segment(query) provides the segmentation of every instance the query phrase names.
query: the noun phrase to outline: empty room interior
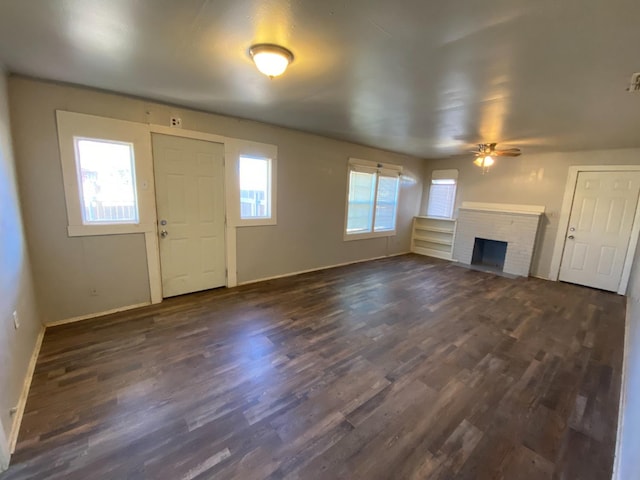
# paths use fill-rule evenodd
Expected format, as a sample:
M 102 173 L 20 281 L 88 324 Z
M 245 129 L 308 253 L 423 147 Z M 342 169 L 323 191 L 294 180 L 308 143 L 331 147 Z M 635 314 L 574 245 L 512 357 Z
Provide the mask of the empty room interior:
M 640 30 L 638 1 L 413 1 L 187 0 L 7 0 L 0 2 L 0 479 L 501 479 L 640 480 Z

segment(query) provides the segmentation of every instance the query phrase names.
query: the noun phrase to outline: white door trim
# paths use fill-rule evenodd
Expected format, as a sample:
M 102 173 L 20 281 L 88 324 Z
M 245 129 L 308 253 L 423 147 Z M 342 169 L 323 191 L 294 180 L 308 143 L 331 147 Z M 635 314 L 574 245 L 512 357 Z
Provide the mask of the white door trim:
M 557 281 L 559 277 L 560 267 L 565 244 L 565 239 L 569 224 L 570 215 L 578 176 L 580 172 L 598 171 L 602 172 L 611 171 L 640 171 L 640 166 L 632 165 L 618 165 L 614 166 L 606 165 L 594 165 L 590 166 L 573 166 L 569 167 L 557 232 L 550 269 L 550 280 Z M 624 264 L 621 280 L 618 288 L 617 293 L 623 295 L 626 293 L 628 282 L 640 231 L 640 200 L 636 207 L 633 226 Z
M 235 139 L 219 135 L 161 125 L 149 124 L 149 138 L 154 133 L 223 144 L 224 148 L 224 156 L 223 173 L 225 180 L 225 199 L 224 203 L 225 209 L 225 250 L 227 274 L 226 279 L 226 287 L 233 287 L 237 285 L 236 233 L 235 226 L 230 226 L 230 207 L 234 201 L 230 198 L 231 187 L 229 188 L 235 178 L 233 171 L 229 166 L 232 158 L 231 145 Z M 154 249 L 157 268 L 149 269 L 150 283 L 162 292 L 162 281 L 160 267 L 160 254 L 157 236 L 155 235 L 153 245 L 147 242 L 147 247 Z

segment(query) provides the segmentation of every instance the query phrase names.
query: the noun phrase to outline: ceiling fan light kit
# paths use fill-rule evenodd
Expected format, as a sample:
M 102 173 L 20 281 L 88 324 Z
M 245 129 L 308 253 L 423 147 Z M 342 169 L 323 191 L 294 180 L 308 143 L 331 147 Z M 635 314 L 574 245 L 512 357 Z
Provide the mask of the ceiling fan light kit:
M 489 167 L 491 167 L 495 162 L 494 157 L 499 156 L 504 156 L 515 157 L 521 155 L 521 150 L 518 148 L 513 148 L 501 150 L 496 150 L 497 143 L 486 143 L 484 144 L 478 144 L 478 149 L 472 152 L 476 157 L 473 163 L 482 169 L 483 174 L 487 172 Z
M 258 70 L 265 75 L 272 78 L 283 74 L 294 59 L 294 54 L 289 50 L 276 44 L 257 44 L 250 47 L 249 54 L 253 60 Z

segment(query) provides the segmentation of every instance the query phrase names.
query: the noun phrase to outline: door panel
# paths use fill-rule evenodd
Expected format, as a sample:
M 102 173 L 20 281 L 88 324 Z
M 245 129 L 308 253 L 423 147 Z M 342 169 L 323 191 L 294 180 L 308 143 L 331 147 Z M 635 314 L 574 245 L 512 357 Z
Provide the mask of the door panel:
M 153 146 L 158 216 L 160 222 L 159 231 L 167 233 L 159 239 L 163 290 L 163 296 L 168 297 L 222 286 L 226 284 L 224 229 L 224 170 L 223 161 L 224 149 L 221 144 L 170 136 L 153 134 Z
M 640 172 L 621 171 L 623 172 L 580 172 L 577 181 L 559 278 L 560 280 L 612 291 L 616 291 L 620 282 L 640 190 Z

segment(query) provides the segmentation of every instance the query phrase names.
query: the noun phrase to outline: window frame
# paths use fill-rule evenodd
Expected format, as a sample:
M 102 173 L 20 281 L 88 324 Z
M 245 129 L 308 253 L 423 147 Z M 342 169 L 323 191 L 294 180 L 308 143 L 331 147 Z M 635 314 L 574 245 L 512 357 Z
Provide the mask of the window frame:
M 392 164 L 385 164 L 354 158 L 350 158 L 348 164 L 346 179 L 345 209 L 343 233 L 343 240 L 348 241 L 377 238 L 391 237 L 397 235 L 397 228 L 401 191 L 401 177 L 403 170 L 403 166 Z M 351 172 L 359 170 L 368 171 L 375 174 L 374 196 L 372 205 L 373 211 L 371 226 L 371 231 L 356 233 L 347 233 L 349 209 L 349 196 L 351 176 Z M 375 231 L 376 209 L 378 202 L 378 191 L 379 179 L 381 174 L 387 177 L 398 176 L 398 182 L 396 199 L 394 217 L 394 225 L 392 230 Z
M 90 138 L 81 136 L 73 136 L 74 143 L 76 166 L 76 173 L 78 177 L 78 183 L 80 199 L 81 213 L 83 225 L 112 225 L 135 224 L 139 223 L 140 213 L 136 180 L 136 175 L 135 168 L 136 164 L 135 155 L 135 146 L 130 142 L 126 142 L 107 139 Z M 80 155 L 79 141 L 88 141 L 128 146 L 130 150 L 129 152 L 131 156 L 130 161 L 132 185 L 135 209 L 135 219 L 131 220 L 113 221 L 92 221 L 85 218 L 86 208 L 84 187 L 82 185 L 82 167 Z
M 459 171 L 456 169 L 441 169 L 431 171 L 431 179 L 429 182 L 429 189 L 427 197 L 426 210 L 426 215 L 431 218 L 442 219 L 453 219 L 455 215 L 455 211 L 456 199 L 458 191 L 458 177 Z M 429 214 L 429 208 L 431 197 L 431 190 L 434 184 L 433 180 L 454 180 L 454 191 L 451 203 L 451 216 L 437 216 Z
M 228 201 L 230 205 L 228 209 L 230 226 L 236 227 L 269 226 L 277 225 L 277 177 L 278 149 L 276 145 L 237 139 L 228 139 L 225 150 L 225 155 L 232 163 L 226 167 L 232 176 L 229 180 L 230 189 Z M 250 218 L 241 218 L 240 178 L 240 157 L 245 157 L 269 160 L 269 183 L 270 217 Z
M 154 232 L 156 220 L 152 156 L 150 138 L 148 126 L 132 122 L 58 110 L 56 113 L 59 147 L 68 224 L 67 232 L 70 237 Z M 80 183 L 79 159 L 77 158 L 76 139 L 86 139 L 116 143 L 127 143 L 133 146 L 133 173 L 138 214 L 138 222 L 85 222 L 82 210 L 82 187 Z
M 262 156 L 240 154 L 238 158 L 238 185 L 240 197 L 239 198 L 239 218 L 241 221 L 270 220 L 272 217 L 273 195 L 272 169 L 273 159 Z M 265 201 L 267 206 L 266 210 L 270 213 L 266 216 L 260 216 L 242 217 L 242 190 L 240 184 L 241 180 L 240 167 L 243 158 L 262 161 L 266 161 L 267 165 L 267 189 Z

